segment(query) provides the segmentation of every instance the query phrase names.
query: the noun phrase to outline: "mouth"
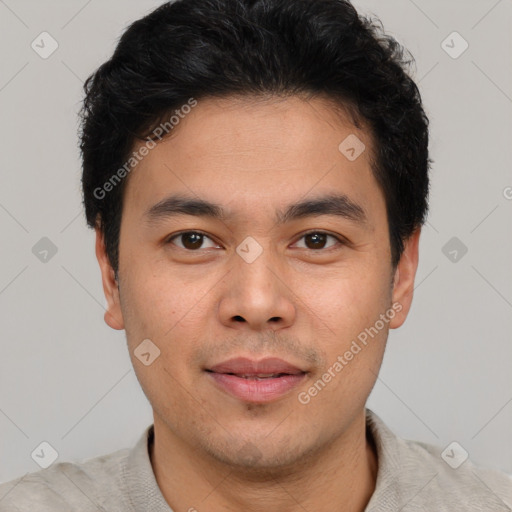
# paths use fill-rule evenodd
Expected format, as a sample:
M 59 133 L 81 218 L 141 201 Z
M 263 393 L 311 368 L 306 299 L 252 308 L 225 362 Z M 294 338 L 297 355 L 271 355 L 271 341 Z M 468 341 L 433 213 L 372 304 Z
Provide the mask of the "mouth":
M 245 374 L 225 373 L 220 374 L 226 375 L 230 375 L 249 380 L 264 380 L 278 378 L 285 376 L 294 375 L 299 375 L 297 374 L 280 373 L 278 374 Z M 205 370 L 211 373 L 217 373 L 210 370 Z
M 205 370 L 210 376 L 218 389 L 244 402 L 259 403 L 271 402 L 283 397 L 304 380 L 308 372 L 301 369 L 283 360 L 275 358 L 269 358 L 258 361 L 254 361 L 244 358 L 236 358 L 216 365 Z

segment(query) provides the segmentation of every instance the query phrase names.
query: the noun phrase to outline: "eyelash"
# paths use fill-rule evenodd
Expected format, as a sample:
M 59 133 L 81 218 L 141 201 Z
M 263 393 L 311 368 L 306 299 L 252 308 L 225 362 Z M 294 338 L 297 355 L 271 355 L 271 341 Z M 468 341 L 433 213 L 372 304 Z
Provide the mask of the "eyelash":
M 339 246 L 344 246 L 348 243 L 343 237 L 335 235 L 329 232 L 318 230 L 312 230 L 302 234 L 300 238 L 297 241 L 297 242 L 308 235 L 315 234 L 326 235 L 333 238 L 337 241 Z M 183 231 L 172 235 L 166 239 L 165 244 L 172 244 L 173 240 L 183 235 L 188 234 L 194 234 L 201 235 L 207 238 L 216 243 L 213 239 L 204 232 L 195 230 L 189 231 Z M 318 249 L 308 249 L 312 252 L 325 252 L 339 247 L 333 246 L 328 248 Z M 198 252 L 202 249 L 191 250 L 177 246 L 179 248 L 191 253 Z

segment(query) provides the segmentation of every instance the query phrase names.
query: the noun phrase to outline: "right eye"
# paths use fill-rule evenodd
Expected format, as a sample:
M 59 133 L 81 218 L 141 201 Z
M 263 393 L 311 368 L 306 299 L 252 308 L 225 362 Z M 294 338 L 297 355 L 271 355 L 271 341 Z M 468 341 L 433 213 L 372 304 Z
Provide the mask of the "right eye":
M 214 243 L 212 239 L 205 234 L 201 232 L 197 231 L 185 231 L 173 235 L 167 239 L 166 244 L 170 244 L 171 243 L 185 250 L 191 251 L 195 251 L 200 250 L 204 240 L 207 239 Z M 181 240 L 182 246 L 174 242 L 175 239 Z

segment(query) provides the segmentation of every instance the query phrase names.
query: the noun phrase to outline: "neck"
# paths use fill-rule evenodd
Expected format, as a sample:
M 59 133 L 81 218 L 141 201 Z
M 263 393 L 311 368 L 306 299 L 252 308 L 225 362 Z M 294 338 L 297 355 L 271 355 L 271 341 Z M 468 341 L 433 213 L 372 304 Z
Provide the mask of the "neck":
M 177 511 L 193 511 L 227 512 L 243 510 L 254 512 L 302 512 L 309 509 L 318 512 L 330 512 L 335 509 L 347 512 L 363 512 L 375 488 L 378 462 L 373 440 L 366 435 L 365 410 L 342 435 L 327 443 L 325 447 L 302 457 L 301 462 L 292 466 L 260 470 L 234 468 L 216 460 L 196 446 L 192 446 L 182 439 L 177 437 L 155 416 L 155 431 L 154 442 L 150 448 L 151 463 L 162 494 L 171 507 Z

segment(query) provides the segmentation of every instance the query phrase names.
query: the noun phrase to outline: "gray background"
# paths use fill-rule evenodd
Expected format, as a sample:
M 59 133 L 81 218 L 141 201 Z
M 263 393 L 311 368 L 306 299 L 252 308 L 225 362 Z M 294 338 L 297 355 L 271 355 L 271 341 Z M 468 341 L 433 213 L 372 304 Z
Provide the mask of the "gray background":
M 0 1 L 0 37 L 2 61 L 0 72 L 0 230 L 2 234 L 0 276 L 1 355 L 0 373 L 0 482 L 40 469 L 29 454 L 44 440 L 57 449 L 60 461 L 87 458 L 132 445 L 152 420 L 151 409 L 139 386 L 130 363 L 123 332 L 112 331 L 103 321 L 104 302 L 99 271 L 95 258 L 93 232 L 86 229 L 80 202 L 80 164 L 77 146 L 77 117 L 84 79 L 113 52 L 116 41 L 128 24 L 160 4 L 149 0 Z M 360 11 L 377 13 L 387 30 L 410 49 L 416 60 L 416 76 L 431 120 L 432 184 L 431 213 L 421 239 L 415 298 L 407 323 L 397 331 L 392 331 L 380 376 L 368 404 L 400 436 L 445 446 L 456 439 L 469 453 L 471 460 L 512 473 L 511 435 L 512 429 L 512 272 L 512 199 L 511 147 L 512 117 L 511 0 L 423 0 L 355 1 Z M 42 31 L 48 31 L 60 46 L 48 59 L 42 59 L 30 46 Z M 469 43 L 469 48 L 455 60 L 446 53 L 440 43 L 455 30 Z M 42 237 L 48 237 L 59 251 L 44 263 L 31 250 Z M 454 263 L 441 250 L 455 236 L 469 249 Z M 456 51 L 461 41 L 448 42 Z

